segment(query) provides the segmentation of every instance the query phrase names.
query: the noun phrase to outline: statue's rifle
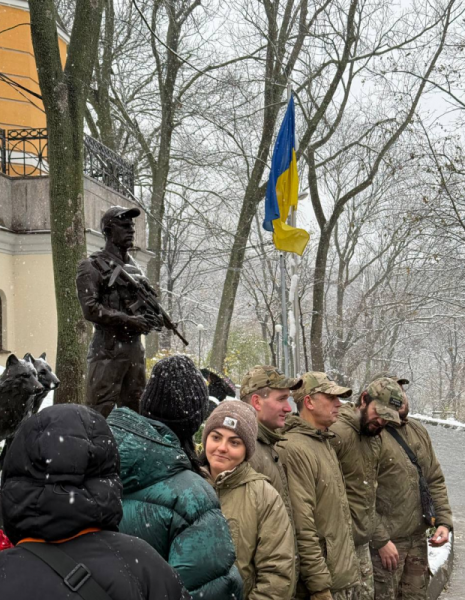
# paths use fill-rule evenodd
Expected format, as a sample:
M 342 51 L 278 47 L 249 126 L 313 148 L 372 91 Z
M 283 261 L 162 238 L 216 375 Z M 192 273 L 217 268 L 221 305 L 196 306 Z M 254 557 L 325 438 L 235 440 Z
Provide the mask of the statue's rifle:
M 183 335 L 179 331 L 176 323 L 174 323 L 158 301 L 156 292 L 147 284 L 138 281 L 121 266 L 123 265 L 117 264 L 114 270 L 103 260 L 99 258 L 99 268 L 108 272 L 112 270 L 109 282 L 107 286 L 111 287 L 120 280 L 123 284 L 131 287 L 136 295 L 136 301 L 128 307 L 133 315 L 140 314 L 140 308 L 148 308 L 155 314 L 160 314 L 163 318 L 165 328 L 171 331 L 180 338 L 186 347 L 189 343 Z M 101 264 L 104 263 L 105 267 Z

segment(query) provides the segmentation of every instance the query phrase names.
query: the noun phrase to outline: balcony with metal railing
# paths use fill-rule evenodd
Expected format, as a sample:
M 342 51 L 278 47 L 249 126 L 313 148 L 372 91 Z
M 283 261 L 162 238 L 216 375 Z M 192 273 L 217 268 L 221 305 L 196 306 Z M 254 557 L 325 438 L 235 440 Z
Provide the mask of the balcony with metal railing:
M 0 129 L 0 172 L 10 177 L 35 177 L 48 176 L 49 172 L 48 153 L 48 138 L 46 129 Z M 116 153 L 92 137 L 84 135 L 84 174 L 130 199 L 134 193 L 134 165 L 124 160 Z

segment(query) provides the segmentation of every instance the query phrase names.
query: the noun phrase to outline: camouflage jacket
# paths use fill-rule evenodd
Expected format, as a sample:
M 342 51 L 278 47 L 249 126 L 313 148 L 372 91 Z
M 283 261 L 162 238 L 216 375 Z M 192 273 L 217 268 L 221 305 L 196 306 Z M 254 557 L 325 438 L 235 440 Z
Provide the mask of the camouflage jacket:
M 293 596 L 294 584 L 294 540 L 291 524 L 281 497 L 262 474 L 258 474 L 246 461 L 233 470 L 220 474 L 213 485 L 218 495 L 223 513 L 227 520 L 236 549 L 237 559 L 236 563 L 244 583 L 244 600 L 290 600 Z
M 382 443 L 376 501 L 376 527 L 371 545 L 378 550 L 390 540 L 394 542 L 424 534 L 428 526 L 423 518 L 420 496 L 418 471 L 400 445 L 386 430 L 381 433 Z M 409 419 L 404 421 L 398 431 L 416 455 L 431 492 L 437 516 L 437 525 L 444 525 L 452 529 L 452 515 L 443 473 L 440 465 L 435 455 L 429 435 L 424 426 L 414 419 Z
M 337 436 L 331 439 L 331 443 L 337 454 L 343 473 L 352 519 L 354 542 L 356 546 L 362 545 L 369 542 L 374 528 L 375 522 L 376 493 L 378 468 L 381 450 L 381 440 L 379 436 L 370 437 L 361 434 L 359 413 L 354 404 L 350 403 L 340 407 L 338 420 L 330 429 Z
M 295 565 L 295 576 L 294 587 L 297 583 L 299 574 L 299 564 L 297 546 L 295 538 L 295 530 L 291 502 L 290 502 L 288 485 L 286 473 L 276 448 L 277 443 L 285 441 L 285 438 L 280 434 L 269 429 L 258 421 L 258 429 L 256 449 L 255 453 L 249 461 L 254 470 L 268 477 L 272 486 L 277 490 L 283 501 L 291 522 L 294 537 L 296 558 Z
M 287 479 L 284 469 L 275 446 L 279 442 L 285 439 L 279 433 L 275 433 L 258 422 L 258 431 L 256 449 L 255 453 L 249 462 L 253 469 L 269 478 L 270 482 L 280 495 L 285 505 L 289 515 L 292 519 L 292 510 L 290 504 Z
M 283 433 L 287 439 L 279 445 L 279 453 L 286 467 L 300 559 L 300 579 L 297 591 L 297 597 L 307 597 L 319 591 L 329 589 L 335 592 L 359 584 L 359 571 L 352 534 L 351 516 L 341 471 L 335 452 L 330 443 L 333 433 L 317 430 L 298 416 L 292 416 L 287 421 Z

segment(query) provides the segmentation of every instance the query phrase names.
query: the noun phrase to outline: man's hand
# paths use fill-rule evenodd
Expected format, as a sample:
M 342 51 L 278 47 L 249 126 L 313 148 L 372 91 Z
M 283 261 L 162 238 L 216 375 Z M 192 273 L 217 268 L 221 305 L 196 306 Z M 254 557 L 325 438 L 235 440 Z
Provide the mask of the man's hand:
M 449 540 L 449 533 L 450 533 L 448 528 L 444 526 L 439 526 L 436 530 L 435 534 L 429 539 L 429 545 L 433 547 L 439 547 L 445 545 Z
M 329 589 L 328 589 L 317 592 L 313 594 L 311 594 L 311 600 L 333 600 L 333 597 Z
M 394 571 L 398 565 L 399 557 L 397 549 L 395 545 L 391 540 L 386 545 L 379 549 L 378 552 L 380 556 L 382 562 L 383 568 L 389 571 Z

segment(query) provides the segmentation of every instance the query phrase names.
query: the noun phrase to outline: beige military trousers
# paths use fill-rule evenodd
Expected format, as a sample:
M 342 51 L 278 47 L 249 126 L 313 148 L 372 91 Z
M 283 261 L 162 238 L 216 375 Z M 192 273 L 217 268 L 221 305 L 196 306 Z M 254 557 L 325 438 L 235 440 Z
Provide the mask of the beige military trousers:
M 429 581 L 428 552 L 426 536 L 422 536 L 395 542 L 399 557 L 398 568 L 394 571 L 390 572 L 383 568 L 382 563 L 377 550 L 371 550 L 375 585 L 375 600 L 427 600 L 427 593 Z
M 360 589 L 357 585 L 357 587 L 353 587 L 338 591 L 331 591 L 331 593 L 333 600 L 360 600 L 360 595 L 359 597 Z
M 355 547 L 357 558 L 359 562 L 361 584 L 359 594 L 360 600 L 374 600 L 375 596 L 373 569 L 369 543 Z

